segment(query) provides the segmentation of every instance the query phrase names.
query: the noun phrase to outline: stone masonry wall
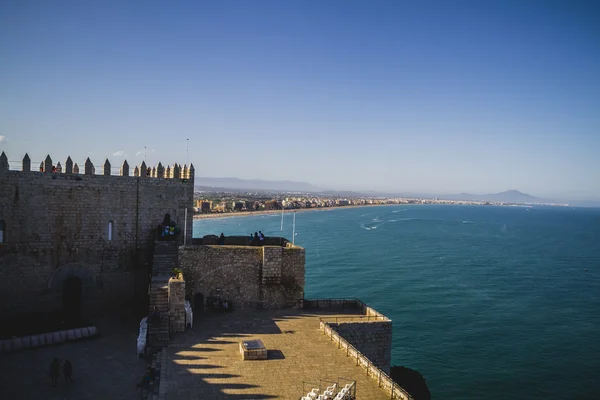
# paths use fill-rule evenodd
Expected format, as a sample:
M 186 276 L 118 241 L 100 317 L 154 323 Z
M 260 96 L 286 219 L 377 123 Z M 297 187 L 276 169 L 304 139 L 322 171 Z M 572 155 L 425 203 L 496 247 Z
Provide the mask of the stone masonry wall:
M 167 212 L 183 231 L 185 209 L 188 208 L 187 234 L 190 239 L 192 231 L 193 176 L 190 180 L 143 177 L 43 172 L 9 171 L 0 167 L 0 219 L 5 222 L 4 243 L 0 243 L 0 316 L 33 311 L 46 311 L 60 307 L 62 282 L 72 274 L 81 278 L 84 286 L 83 307 L 102 309 L 109 305 L 130 304 L 134 298 L 147 295 L 148 281 L 146 265 L 152 243 L 151 232 L 161 222 Z M 109 221 L 112 221 L 112 240 L 108 240 Z
M 185 298 L 185 281 L 181 278 L 171 278 L 169 281 L 169 310 L 170 332 L 183 332 L 185 329 L 185 310 L 184 306 Z
M 223 297 L 232 301 L 234 308 L 253 307 L 269 307 L 278 308 L 295 306 L 297 300 L 303 298 L 305 253 L 304 249 L 297 247 L 288 248 L 264 246 L 199 246 L 181 246 L 179 257 L 181 268 L 186 279 L 186 292 L 192 298 L 197 293 L 202 293 L 205 297 L 214 296 L 219 288 Z
M 375 321 L 328 323 L 340 336 L 346 340 L 379 368 L 389 375 L 390 370 L 392 337 L 392 322 L 389 320 L 385 321 Z

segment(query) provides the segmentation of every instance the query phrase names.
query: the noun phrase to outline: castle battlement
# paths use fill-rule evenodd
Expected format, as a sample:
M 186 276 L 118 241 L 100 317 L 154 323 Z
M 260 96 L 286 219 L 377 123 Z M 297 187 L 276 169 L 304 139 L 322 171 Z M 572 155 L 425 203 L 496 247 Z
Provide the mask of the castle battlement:
M 39 165 L 39 170 L 35 171 L 31 171 L 31 160 L 28 154 L 23 157 L 20 170 L 11 170 L 9 162 L 6 155 L 3 151 L 0 156 L 0 174 L 11 172 L 33 173 L 74 175 L 97 176 L 113 176 L 166 179 L 179 179 L 193 182 L 195 173 L 193 163 L 188 168 L 187 164 L 181 165 L 176 163 L 165 167 L 160 161 L 155 167 L 150 167 L 144 162 L 132 169 L 126 160 L 122 164 L 119 168 L 118 175 L 113 173 L 113 168 L 108 158 L 104 162 L 101 167 L 101 174 L 96 174 L 96 168 L 88 156 L 84 163 L 82 171 L 78 164 L 73 162 L 70 156 L 64 161 L 64 167 L 59 161 L 55 166 L 52 159 L 49 154 Z

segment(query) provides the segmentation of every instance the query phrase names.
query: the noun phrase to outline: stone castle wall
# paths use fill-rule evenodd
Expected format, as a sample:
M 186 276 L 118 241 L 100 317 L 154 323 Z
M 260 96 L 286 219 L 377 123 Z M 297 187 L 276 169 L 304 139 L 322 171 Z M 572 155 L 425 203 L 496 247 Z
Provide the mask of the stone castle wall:
M 60 307 L 62 299 L 62 283 L 70 276 L 79 276 L 83 285 L 83 309 L 102 309 L 108 306 L 130 303 L 134 298 L 147 295 L 148 279 L 148 264 L 151 260 L 152 234 L 168 212 L 183 232 L 185 209 L 187 208 L 187 236 L 192 238 L 193 169 L 186 173 L 188 178 L 162 178 L 143 175 L 129 176 L 129 169 L 120 176 L 110 175 L 110 167 L 104 170 L 104 175 L 96 175 L 88 167 L 84 174 L 65 171 L 53 172 L 49 167 L 42 172 L 8 170 L 5 156 L 0 158 L 0 219 L 3 223 L 3 241 L 0 245 L 0 315 L 18 314 L 23 312 L 48 311 Z M 112 233 L 109 241 L 109 221 Z
M 341 336 L 365 356 L 380 369 L 389 374 L 390 370 L 392 341 L 392 320 L 382 321 L 370 321 L 366 320 L 354 322 L 349 322 L 329 323 L 330 326 Z
M 234 308 L 255 307 L 281 308 L 296 306 L 296 302 L 303 297 L 305 264 L 305 250 L 299 247 L 263 246 L 228 246 L 197 245 L 181 247 L 179 257 L 181 268 L 186 281 L 186 293 L 192 298 L 199 292 L 206 298 L 220 293 L 223 298 L 232 301 Z

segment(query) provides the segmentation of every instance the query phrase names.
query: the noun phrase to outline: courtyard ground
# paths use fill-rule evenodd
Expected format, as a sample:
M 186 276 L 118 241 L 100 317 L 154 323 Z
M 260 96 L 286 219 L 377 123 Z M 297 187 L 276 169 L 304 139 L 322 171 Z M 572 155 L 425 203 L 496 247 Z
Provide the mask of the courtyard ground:
M 381 400 L 390 398 L 373 379 L 366 376 L 365 370 L 360 367 L 319 330 L 319 317 L 340 315 L 322 310 L 270 310 L 237 310 L 229 314 L 214 314 L 195 319 L 194 328 L 174 337 L 166 351 L 165 363 L 166 368 L 161 379 L 161 397 L 169 400 L 182 399 L 299 399 L 314 387 L 324 388 L 334 382 L 342 384 L 357 381 L 357 398 L 363 400 Z M 268 360 L 242 361 L 239 349 L 239 341 L 259 338 L 268 350 Z
M 141 379 L 147 366 L 145 360 L 136 358 L 136 344 L 140 321 L 128 316 L 97 319 L 92 320 L 102 336 L 84 341 L 68 343 L 0 355 L 0 398 L 7 400 L 44 399 L 67 399 L 72 400 L 99 399 L 115 400 L 124 399 L 139 399 L 139 394 L 136 385 Z M 62 362 L 68 358 L 73 365 L 73 383 L 66 386 L 62 375 L 58 387 L 52 387 L 49 375 L 50 363 L 55 356 Z

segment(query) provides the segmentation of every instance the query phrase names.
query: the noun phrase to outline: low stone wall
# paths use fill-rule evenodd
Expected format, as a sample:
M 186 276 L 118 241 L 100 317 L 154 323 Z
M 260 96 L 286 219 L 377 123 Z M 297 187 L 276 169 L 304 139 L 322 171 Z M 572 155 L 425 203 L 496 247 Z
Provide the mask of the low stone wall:
M 50 345 L 59 344 L 66 342 L 80 340 L 90 338 L 98 335 L 98 329 L 94 326 L 90 326 L 90 327 L 78 328 L 53 332 L 51 332 L 8 339 L 0 340 L 0 353 L 5 353 Z
M 333 323 L 329 322 L 329 326 L 337 332 L 342 337 L 359 351 L 380 369 L 387 373 L 390 373 L 392 333 L 392 321 L 371 321 L 366 319 L 361 321 L 341 321 L 337 323 Z
M 226 236 L 225 238 L 224 245 L 229 246 L 252 246 L 257 244 L 263 246 L 275 246 L 288 247 L 292 245 L 288 240 L 282 237 L 265 237 L 262 242 L 252 243 L 249 238 L 249 236 Z M 207 235 L 201 238 L 193 238 L 190 245 L 218 245 L 219 236 L 215 235 Z
M 319 329 L 335 343 L 339 349 L 345 351 L 347 356 L 356 360 L 356 365 L 360 366 L 366 370 L 367 375 L 378 382 L 378 386 L 382 388 L 389 394 L 391 399 L 413 400 L 409 393 L 391 379 L 387 373 L 378 366 L 375 362 L 381 365 L 389 371 L 391 353 L 392 321 L 358 299 L 303 299 L 303 308 L 308 309 L 312 308 L 323 309 L 347 309 L 358 310 L 363 316 L 320 318 Z M 369 344 L 370 339 L 374 340 L 379 343 Z M 367 354 L 356 348 L 361 347 Z M 376 360 L 371 360 L 367 355 L 368 354 Z

